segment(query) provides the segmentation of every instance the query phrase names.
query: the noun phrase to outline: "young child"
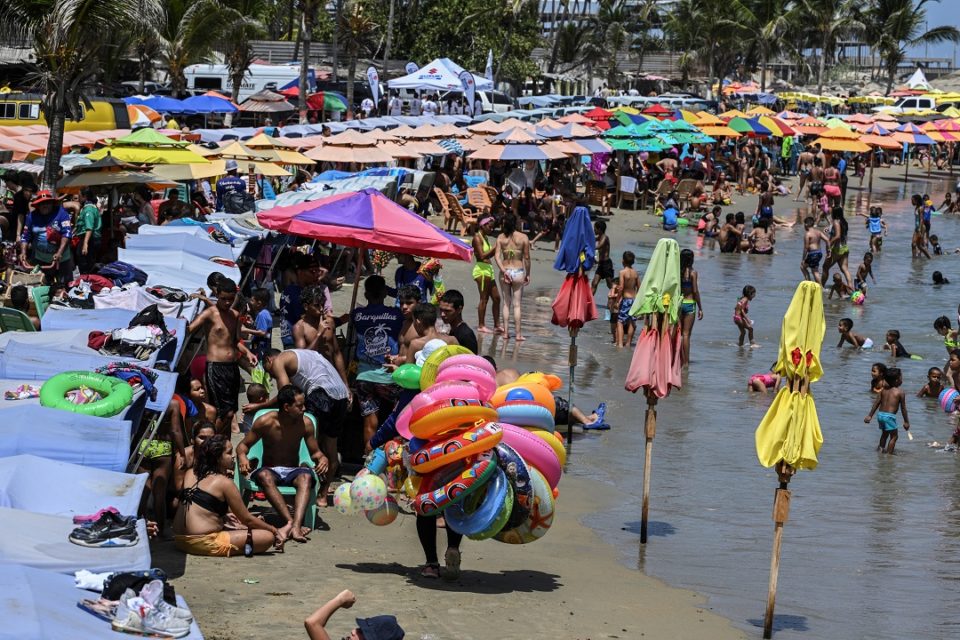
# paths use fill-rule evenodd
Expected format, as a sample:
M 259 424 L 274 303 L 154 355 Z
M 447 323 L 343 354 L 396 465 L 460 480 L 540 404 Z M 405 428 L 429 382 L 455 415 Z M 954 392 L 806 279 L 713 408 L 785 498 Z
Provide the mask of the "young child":
M 902 383 L 902 375 L 899 368 L 891 368 L 886 371 L 885 380 L 886 386 L 881 390 L 869 414 L 864 418 L 864 422 L 869 424 L 876 412 L 881 435 L 877 450 L 884 453 L 893 454 L 898 437 L 897 410 L 901 411 L 904 422 L 904 429 L 908 431 L 910 427 L 906 406 L 905 395 L 900 387 Z
M 946 278 L 943 275 L 940 271 L 934 271 L 932 274 L 932 284 L 937 285 L 941 285 L 948 284 L 951 282 Z
M 917 398 L 929 397 L 938 398 L 940 393 L 944 389 L 942 382 L 943 372 L 937 367 L 931 367 L 928 371 L 928 381 L 917 394 Z
M 872 252 L 869 251 L 864 253 L 863 261 L 858 268 L 854 280 L 854 289 L 858 289 L 866 293 L 866 280 L 869 276 L 874 284 L 877 284 L 872 269 L 872 264 L 874 256 Z
M 811 217 L 805 217 L 804 222 L 805 231 L 801 267 L 804 279 L 820 283 L 821 279 L 820 264 L 825 254 L 820 243 L 825 243 L 827 248 L 827 256 L 829 260 L 830 238 L 815 226 L 815 220 Z
M 890 330 L 886 333 L 885 340 L 884 350 L 891 351 L 894 358 L 912 358 L 911 354 L 907 351 L 900 342 L 900 332 L 897 330 Z
M 882 208 L 878 206 L 871 208 L 865 224 L 870 234 L 870 249 L 874 252 L 880 252 L 882 247 L 882 237 L 886 235 L 887 225 L 882 219 Z
M 268 390 L 262 384 L 252 383 L 247 388 L 246 393 L 248 404 L 258 404 L 267 402 L 270 397 Z M 250 412 L 244 411 L 243 418 L 241 425 L 241 432 L 245 434 L 251 429 L 254 420 L 255 412 Z
M 935 234 L 929 236 L 929 241 L 934 255 L 943 255 L 943 250 L 939 242 L 939 237 Z
M 14 285 L 10 292 L 10 306 L 28 316 L 35 330 L 40 331 L 40 319 L 35 315 L 35 311 L 32 314 L 28 300 L 29 293 L 27 289 L 24 285 Z
M 210 273 L 206 281 L 209 292 L 210 292 L 208 297 L 202 289 L 191 295 L 191 297 L 201 300 L 207 308 L 216 304 L 216 297 L 220 281 L 227 278 L 221 272 L 215 272 Z
M 871 392 L 875 394 L 880 392 L 884 387 L 884 380 L 887 370 L 886 364 L 877 362 L 872 365 L 871 372 Z
M 950 320 L 945 316 L 940 316 L 934 321 L 933 326 L 937 333 L 944 338 L 944 345 L 948 355 L 955 349 L 960 348 L 960 332 L 952 329 Z
M 775 362 L 768 373 L 762 374 L 756 374 L 750 377 L 748 381 L 748 391 L 766 393 L 768 389 L 776 391 L 782 379 L 781 375 L 773 371 L 776 366 Z
M 617 336 L 619 325 L 619 312 L 621 296 L 621 291 L 619 283 L 614 283 L 613 287 L 609 290 L 607 300 L 607 312 L 610 322 L 610 328 L 612 341 L 615 345 L 619 344 Z
M 842 318 L 838 324 L 838 330 L 840 335 L 840 339 L 836 348 L 841 348 L 846 341 L 857 349 L 871 349 L 874 345 L 872 339 L 855 333 L 852 331 L 854 324 L 851 318 Z
M 620 293 L 620 302 L 618 312 L 618 320 L 616 338 L 618 347 L 631 346 L 636 326 L 635 320 L 630 314 L 639 286 L 639 277 L 633 266 L 635 262 L 635 254 L 630 251 L 625 251 L 622 256 L 623 269 L 619 273 L 618 285 Z
M 754 340 L 753 323 L 748 317 L 749 307 L 749 302 L 755 298 L 756 294 L 756 289 L 752 285 L 748 285 L 743 288 L 741 297 L 736 304 L 733 316 L 733 320 L 740 332 L 738 343 L 739 346 L 743 346 L 746 334 L 749 338 L 751 348 L 755 348 L 759 346 Z
M 249 350 L 262 360 L 265 352 L 271 348 L 273 321 L 273 317 L 268 308 L 270 293 L 265 289 L 261 288 L 254 290 L 249 301 L 250 314 L 253 318 L 253 328 L 243 327 L 242 333 L 250 337 Z
M 843 299 L 848 297 L 855 291 L 842 278 L 841 274 L 838 272 L 833 274 L 832 279 L 832 283 L 828 299 L 832 299 L 836 293 L 838 298 Z

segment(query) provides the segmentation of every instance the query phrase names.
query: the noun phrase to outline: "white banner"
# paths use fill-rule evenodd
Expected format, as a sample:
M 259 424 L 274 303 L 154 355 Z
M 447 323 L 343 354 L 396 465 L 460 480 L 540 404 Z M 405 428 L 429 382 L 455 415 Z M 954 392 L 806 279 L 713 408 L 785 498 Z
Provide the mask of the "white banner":
M 493 54 L 492 49 L 488 49 L 488 54 L 485 71 L 485 78 L 488 80 L 493 81 Z
M 405 67 L 405 71 L 407 75 L 413 74 L 419 70 L 419 68 L 417 64 L 413 62 L 408 62 Z
M 374 105 L 379 105 L 379 93 L 380 89 L 379 84 L 379 77 L 377 69 L 373 66 L 370 66 L 367 71 L 367 78 Z
M 468 113 L 473 113 L 476 89 L 476 84 L 473 76 L 470 72 L 465 70 L 459 75 L 467 105 Z

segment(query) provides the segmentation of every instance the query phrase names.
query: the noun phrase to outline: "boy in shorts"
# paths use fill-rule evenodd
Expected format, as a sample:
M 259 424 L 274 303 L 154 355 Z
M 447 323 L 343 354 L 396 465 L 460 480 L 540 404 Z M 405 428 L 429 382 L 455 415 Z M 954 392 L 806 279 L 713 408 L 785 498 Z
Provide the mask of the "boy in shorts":
M 620 295 L 616 341 L 618 347 L 630 346 L 634 335 L 636 323 L 630 312 L 639 288 L 639 277 L 633 266 L 635 259 L 634 253 L 630 251 L 624 251 L 622 258 L 622 264 L 624 268 L 619 272 L 618 284 Z
M 900 409 L 904 420 L 904 429 L 909 431 L 910 427 L 907 413 L 905 395 L 900 387 L 902 383 L 902 374 L 899 368 L 894 367 L 887 369 L 885 376 L 886 385 L 879 393 L 870 412 L 864 419 L 864 423 L 870 423 L 876 412 L 881 435 L 877 450 L 883 453 L 893 454 L 898 436 L 898 429 L 896 413 Z

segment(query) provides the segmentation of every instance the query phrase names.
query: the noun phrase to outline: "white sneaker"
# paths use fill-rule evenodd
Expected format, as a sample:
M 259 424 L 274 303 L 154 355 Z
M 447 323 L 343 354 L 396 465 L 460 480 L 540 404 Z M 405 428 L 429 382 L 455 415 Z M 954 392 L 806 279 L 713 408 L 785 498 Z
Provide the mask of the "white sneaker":
M 132 590 L 128 589 L 121 598 L 118 605 L 116 616 L 111 625 L 113 630 L 138 635 L 163 637 L 168 638 L 180 638 L 190 634 L 190 622 L 179 620 L 170 617 L 160 610 L 152 607 L 141 597 L 136 595 Z
M 145 585 L 141 590 L 140 595 L 150 606 L 159 610 L 171 618 L 191 622 L 193 619 L 191 612 L 187 609 L 172 605 L 163 600 L 163 582 L 159 580 L 153 580 Z

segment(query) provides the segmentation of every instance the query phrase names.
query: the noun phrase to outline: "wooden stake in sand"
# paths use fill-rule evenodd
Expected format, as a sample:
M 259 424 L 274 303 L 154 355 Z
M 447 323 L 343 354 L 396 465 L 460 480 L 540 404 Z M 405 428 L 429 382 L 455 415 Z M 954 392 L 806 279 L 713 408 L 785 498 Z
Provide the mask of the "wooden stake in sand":
M 642 506 L 640 540 L 641 544 L 646 544 L 647 538 L 649 503 L 649 494 L 651 474 L 652 451 L 653 441 L 655 436 L 657 416 L 656 412 L 657 396 L 648 390 L 647 395 L 647 406 L 645 424 L 645 456 L 642 491 Z
M 790 480 L 795 471 L 792 467 L 781 461 L 777 466 L 780 484 L 775 493 L 773 512 L 773 519 L 775 524 L 773 546 L 771 559 L 767 602 L 765 614 L 763 638 L 767 640 L 771 638 L 778 579 L 783 531 L 783 526 L 788 521 L 791 493 L 787 488 Z

